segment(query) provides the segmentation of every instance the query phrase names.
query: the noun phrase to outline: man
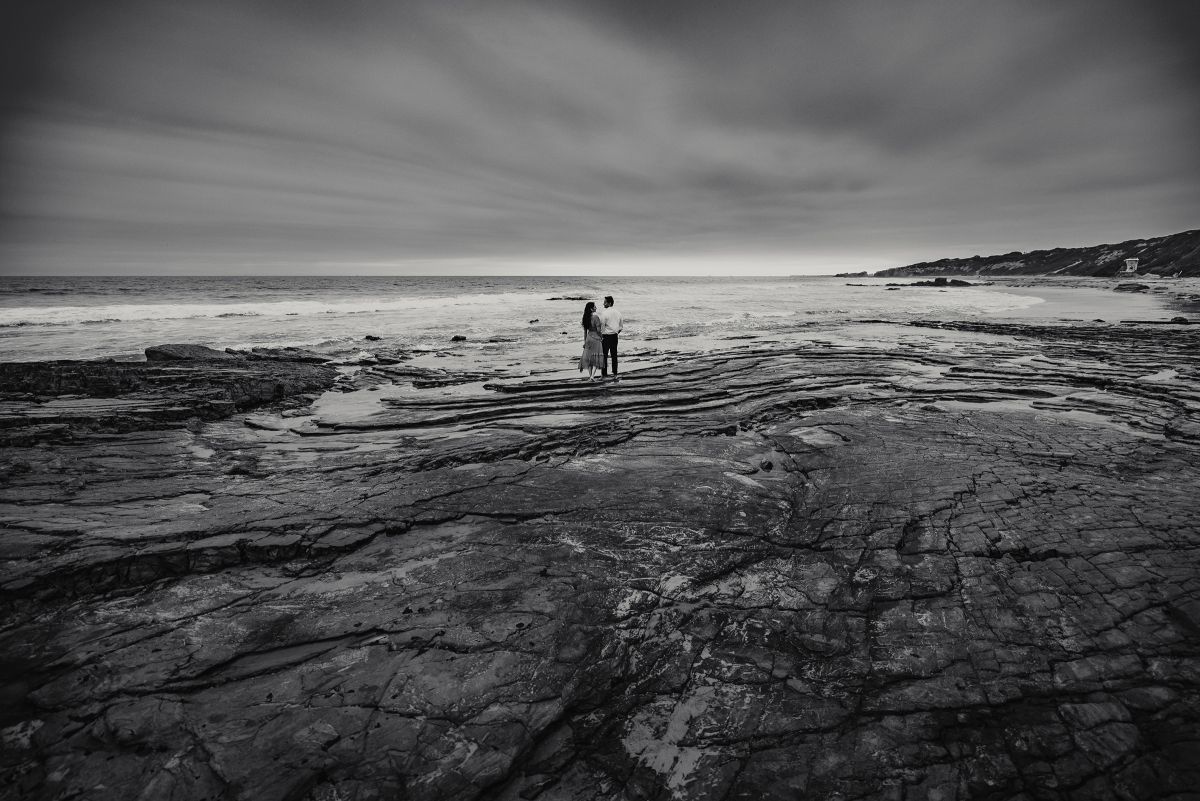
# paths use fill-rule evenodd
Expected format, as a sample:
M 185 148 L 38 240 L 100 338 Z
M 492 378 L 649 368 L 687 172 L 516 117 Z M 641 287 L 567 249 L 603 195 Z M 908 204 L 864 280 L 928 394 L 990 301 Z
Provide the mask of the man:
M 621 314 L 614 306 L 614 300 L 612 296 L 606 296 L 603 303 L 604 308 L 600 313 L 602 348 L 603 359 L 602 366 L 602 378 L 606 378 L 608 374 L 608 368 L 609 354 L 611 353 L 612 372 L 614 381 L 619 381 L 618 372 L 618 336 L 623 326 L 623 319 Z

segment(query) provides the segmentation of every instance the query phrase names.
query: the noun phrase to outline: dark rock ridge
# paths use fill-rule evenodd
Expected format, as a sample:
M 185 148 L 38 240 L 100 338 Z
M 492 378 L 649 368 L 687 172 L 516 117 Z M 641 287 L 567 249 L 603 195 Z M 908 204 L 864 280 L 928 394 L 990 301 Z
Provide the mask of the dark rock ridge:
M 230 348 L 225 348 L 225 353 L 238 357 L 250 360 L 264 360 L 298 362 L 321 364 L 333 362 L 333 358 L 304 349 L 293 347 L 275 348 L 258 347 L 248 350 L 238 350 Z
M 196 344 L 166 344 L 146 348 L 145 353 L 147 360 L 152 362 L 163 361 L 213 361 L 230 360 L 238 358 L 233 354 Z
M 148 347 L 147 352 L 176 354 L 159 360 L 143 362 L 119 362 L 67 361 L 0 364 L 0 446 L 67 439 L 97 432 L 112 433 L 181 426 L 191 421 L 217 420 L 257 406 L 322 391 L 332 386 L 337 376 L 336 370 L 306 361 L 294 361 L 255 354 L 245 357 L 220 351 L 192 350 L 203 346 L 163 346 L 163 350 Z
M 78 437 L 55 448 L 10 446 L 0 456 L 0 798 L 9 799 L 633 799 L 1188 799 L 1200 782 L 1200 332 L 1133 325 L 1033 326 L 931 322 L 891 329 L 892 346 L 857 344 L 844 330 L 830 342 L 758 342 L 627 374 L 618 386 L 559 380 L 493 380 L 487 393 L 434 388 L 390 396 L 373 416 L 293 418 L 261 412 L 197 426 Z
M 1138 273 L 1188 277 L 1200 276 L 1200 230 L 1191 230 L 1166 236 L 1078 248 L 1060 248 L 965 258 L 950 258 L 881 270 L 874 273 L 875 277 L 894 277 L 955 274 L 1005 276 L 1052 274 L 1080 276 L 1112 276 L 1122 269 L 1126 258 L 1139 258 Z
M 931 280 L 910 282 L 905 284 L 889 283 L 884 286 L 889 287 L 918 286 L 925 287 L 963 287 L 980 286 L 984 284 L 973 283 L 958 279 L 949 279 L 945 277 L 938 277 Z

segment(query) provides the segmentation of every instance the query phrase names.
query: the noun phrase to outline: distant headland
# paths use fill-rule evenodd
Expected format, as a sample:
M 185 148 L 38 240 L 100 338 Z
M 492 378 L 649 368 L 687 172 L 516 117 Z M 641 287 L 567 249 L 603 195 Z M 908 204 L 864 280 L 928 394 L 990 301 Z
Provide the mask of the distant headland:
M 1136 273 L 1145 276 L 1176 277 L 1200 277 L 1200 230 L 1190 230 L 1172 235 L 1078 248 L 1059 248 L 964 258 L 949 258 L 875 271 L 874 277 L 897 277 L 939 275 L 978 275 L 1001 276 L 1048 275 L 1106 277 L 1124 273 L 1126 259 L 1137 259 Z

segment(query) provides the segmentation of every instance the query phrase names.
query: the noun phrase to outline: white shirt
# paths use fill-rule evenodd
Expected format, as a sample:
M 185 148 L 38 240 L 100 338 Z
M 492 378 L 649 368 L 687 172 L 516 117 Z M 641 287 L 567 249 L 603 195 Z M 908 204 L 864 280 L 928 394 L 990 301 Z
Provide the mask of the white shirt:
M 621 313 L 614 307 L 609 307 L 604 309 L 599 313 L 601 324 L 601 335 L 608 335 L 618 334 L 622 330 L 623 324 L 623 319 Z

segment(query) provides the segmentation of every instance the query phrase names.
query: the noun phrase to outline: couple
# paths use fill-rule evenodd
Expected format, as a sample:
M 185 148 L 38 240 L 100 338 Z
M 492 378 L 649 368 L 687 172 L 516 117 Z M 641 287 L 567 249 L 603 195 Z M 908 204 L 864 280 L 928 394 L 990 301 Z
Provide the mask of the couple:
M 587 302 L 583 313 L 582 324 L 585 333 L 583 351 L 579 364 L 579 371 L 588 370 L 588 381 L 602 380 L 608 376 L 607 362 L 611 352 L 612 372 L 614 381 L 619 381 L 617 348 L 618 336 L 623 326 L 623 319 L 621 314 L 614 306 L 613 296 L 605 296 L 604 301 L 604 309 L 597 314 L 595 302 Z M 594 374 L 598 367 L 602 373 L 599 379 Z

